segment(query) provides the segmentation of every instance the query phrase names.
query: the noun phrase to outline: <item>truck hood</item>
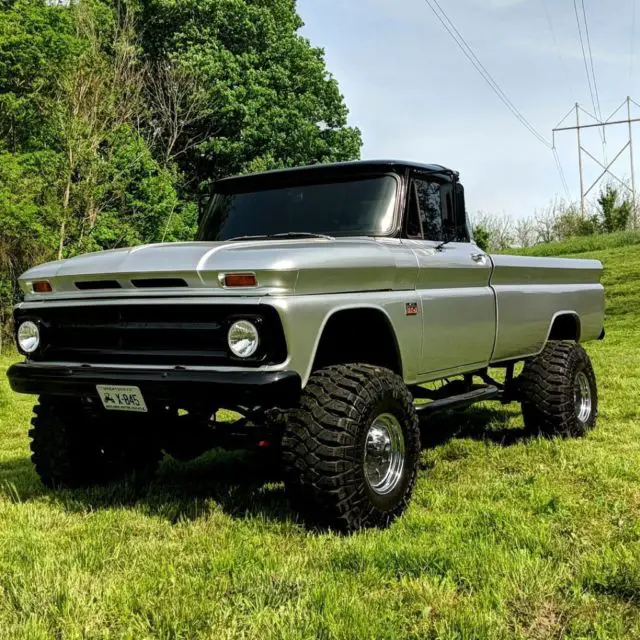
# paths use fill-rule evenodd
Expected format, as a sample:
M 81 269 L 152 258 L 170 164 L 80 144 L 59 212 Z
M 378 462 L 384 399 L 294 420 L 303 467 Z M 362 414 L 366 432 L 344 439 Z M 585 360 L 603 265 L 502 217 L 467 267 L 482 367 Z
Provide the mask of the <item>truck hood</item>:
M 281 295 L 407 289 L 414 287 L 418 264 L 412 252 L 396 240 L 365 238 L 313 239 L 221 242 L 191 242 L 148 245 L 81 255 L 70 259 L 47 263 L 33 268 L 23 274 L 20 279 L 23 290 L 30 300 L 61 298 L 114 297 L 158 295 L 160 289 L 163 295 Z M 231 290 L 224 288 L 219 279 L 221 273 L 251 272 L 257 274 L 258 288 Z M 42 279 L 49 280 L 54 290 L 52 294 L 32 294 L 31 282 Z M 141 288 L 139 280 L 151 281 Z M 106 280 L 112 288 L 103 288 Z

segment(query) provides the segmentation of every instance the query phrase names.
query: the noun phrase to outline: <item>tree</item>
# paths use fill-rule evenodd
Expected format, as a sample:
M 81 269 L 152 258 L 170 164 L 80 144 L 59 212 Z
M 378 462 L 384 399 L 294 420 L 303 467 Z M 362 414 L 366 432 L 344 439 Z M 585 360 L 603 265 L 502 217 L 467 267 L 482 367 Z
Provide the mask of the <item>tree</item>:
M 92 0 L 61 2 L 47 0 L 8 0 L 0 12 L 0 324 L 8 317 L 18 274 L 33 263 L 88 251 L 156 241 L 192 238 L 201 197 L 208 197 L 210 181 L 232 173 L 358 158 L 361 145 L 361 132 L 346 125 L 348 112 L 336 81 L 327 71 L 322 50 L 313 47 L 298 33 L 302 25 L 293 0 Z
M 557 239 L 556 232 L 556 226 L 558 214 L 558 209 L 562 204 L 556 197 L 547 208 L 540 211 L 536 211 L 534 215 L 534 221 L 535 225 L 534 229 L 536 237 L 536 243 L 550 243 Z
M 173 157 L 185 176 L 188 198 L 207 191 L 213 179 L 236 173 L 358 158 L 361 145 L 361 132 L 346 125 L 348 112 L 336 81 L 327 71 L 322 50 L 313 47 L 298 32 L 303 25 L 291 0 L 248 2 L 244 0 L 148 0 L 143 6 L 144 41 L 146 54 L 167 70 L 151 88 L 154 119 L 173 141 L 164 154 Z M 182 130 L 169 123 L 167 113 L 182 113 Z
M 58 260 L 76 251 L 94 231 L 100 215 L 109 201 L 103 201 L 101 183 L 110 171 L 105 166 L 105 158 L 110 158 L 113 144 L 122 139 L 113 135 L 128 129 L 133 137 L 138 134 L 129 125 L 143 115 L 141 98 L 144 76 L 138 57 L 137 39 L 133 12 L 124 4 L 114 12 L 101 3 L 86 0 L 65 10 L 73 13 L 76 37 L 82 44 L 73 66 L 58 78 L 51 96 L 49 108 L 56 143 L 65 160 L 61 178 L 62 194 L 62 212 L 59 223 Z M 125 209 L 120 212 L 126 217 L 128 213 Z M 130 169 L 120 167 L 121 172 Z M 125 229 L 121 235 L 129 234 Z
M 473 227 L 473 237 L 475 242 L 478 247 L 484 251 L 489 251 L 491 246 L 491 240 L 489 231 L 481 224 L 478 224 Z
M 474 229 L 479 229 L 486 234 L 488 241 L 488 249 L 493 250 L 501 251 L 511 247 L 514 241 L 513 230 L 513 221 L 507 214 L 493 215 L 482 212 L 478 212 L 474 219 Z
M 71 68 L 83 45 L 76 35 L 73 15 L 69 11 L 50 6 L 40 0 L 18 0 L 0 9 L 0 146 L 11 153 L 41 148 L 50 143 L 51 132 L 47 107 L 57 81 Z
M 626 199 L 619 203 L 620 192 L 612 184 L 608 184 L 600 194 L 598 201 L 600 208 L 601 224 L 603 232 L 608 233 L 625 230 L 633 213 L 633 204 L 630 200 Z
M 115 11 L 110 3 L 88 0 L 65 7 L 34 0 L 18 0 L 0 12 L 0 332 L 10 316 L 9 308 L 17 293 L 16 277 L 33 263 L 69 256 L 87 249 L 101 249 L 156 240 L 164 233 L 188 235 L 193 226 L 193 212 L 186 226 L 174 218 L 188 209 L 177 202 L 177 172 L 160 167 L 134 125 L 144 116 L 141 94 L 140 53 L 132 13 L 122 6 Z
M 535 222 L 532 218 L 521 218 L 516 221 L 514 227 L 514 237 L 517 244 L 520 247 L 526 248 L 532 246 L 535 242 L 536 237 Z
M 18 154 L 5 152 L 0 154 L 0 344 L 2 340 L 3 329 L 11 319 L 11 306 L 18 298 L 17 278 L 26 268 L 51 256 L 56 242 L 55 224 L 61 211 L 57 188 L 58 165 L 60 158 L 55 152 L 42 151 L 36 153 Z
M 566 240 L 573 237 L 593 235 L 599 232 L 600 228 L 599 222 L 597 216 L 585 216 L 578 210 L 574 207 L 569 207 L 557 216 L 554 229 L 557 240 Z
M 152 115 L 149 124 L 151 142 L 164 166 L 169 166 L 181 157 L 195 149 L 212 135 L 219 134 L 219 130 L 213 131 L 209 128 L 214 106 L 209 103 L 207 92 L 204 90 L 205 82 L 197 70 L 189 70 L 169 61 L 161 61 L 152 65 L 147 71 L 146 84 L 150 110 Z

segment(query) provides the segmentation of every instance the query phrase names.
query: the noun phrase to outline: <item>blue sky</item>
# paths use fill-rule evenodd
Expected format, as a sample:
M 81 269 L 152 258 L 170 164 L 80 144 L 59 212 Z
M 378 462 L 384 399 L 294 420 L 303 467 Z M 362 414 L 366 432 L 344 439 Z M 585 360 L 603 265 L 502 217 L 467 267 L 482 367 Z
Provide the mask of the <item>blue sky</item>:
M 424 0 L 299 0 L 298 9 L 306 24 L 302 32 L 315 45 L 325 48 L 328 68 L 338 80 L 351 112 L 350 122 L 362 129 L 364 140 L 363 158 L 395 158 L 440 163 L 460 171 L 466 188 L 469 211 L 505 212 L 517 218 L 546 207 L 552 198 L 565 195 L 551 151 L 538 142 L 506 109 L 440 25 Z M 536 129 L 550 140 L 552 129 L 576 101 L 592 112 L 572 0 L 439 0 L 443 8 L 500 86 Z M 640 103 L 640 9 L 638 5 L 634 61 L 631 65 L 633 0 L 585 0 L 602 112 L 605 118 L 630 95 Z M 573 199 L 579 195 L 575 132 L 567 132 L 557 137 L 557 146 Z M 607 151 L 611 159 L 626 141 L 625 126 L 608 130 Z M 584 134 L 584 144 L 601 159 L 604 152 L 596 129 Z M 586 179 L 595 179 L 600 172 L 594 163 L 585 164 Z M 627 155 L 615 166 L 623 177 L 630 175 Z M 637 169 L 640 158 L 640 127 L 635 127 Z M 640 117 L 640 107 L 633 116 Z

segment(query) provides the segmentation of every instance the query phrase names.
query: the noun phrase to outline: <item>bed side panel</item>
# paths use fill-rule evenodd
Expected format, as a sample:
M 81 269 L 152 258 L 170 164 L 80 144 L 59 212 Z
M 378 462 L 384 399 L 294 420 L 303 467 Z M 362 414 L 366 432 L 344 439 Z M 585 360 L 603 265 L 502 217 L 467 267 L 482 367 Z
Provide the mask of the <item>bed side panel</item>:
M 498 316 L 496 344 L 492 358 L 494 362 L 538 354 L 544 346 L 555 318 L 562 314 L 573 314 L 579 319 L 580 342 L 597 339 L 602 331 L 604 319 L 604 290 L 601 284 L 602 266 L 599 261 L 498 255 L 492 257 L 495 269 L 492 278 L 492 285 L 496 293 Z

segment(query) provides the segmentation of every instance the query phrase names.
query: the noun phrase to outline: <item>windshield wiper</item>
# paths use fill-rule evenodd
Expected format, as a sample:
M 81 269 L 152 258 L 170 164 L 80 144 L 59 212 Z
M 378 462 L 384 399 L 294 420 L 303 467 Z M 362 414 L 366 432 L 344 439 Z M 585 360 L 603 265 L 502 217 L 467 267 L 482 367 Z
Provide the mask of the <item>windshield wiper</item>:
M 334 240 L 335 238 L 326 234 L 315 233 L 305 232 L 288 232 L 284 233 L 274 234 L 268 237 L 279 238 L 318 238 L 330 240 Z
M 285 233 L 258 235 L 247 235 L 230 238 L 228 241 L 266 240 L 275 239 L 317 238 L 331 240 L 336 239 L 331 236 L 324 234 L 305 232 L 287 232 Z
M 260 240 L 264 240 L 269 238 L 269 236 L 267 235 L 246 235 L 244 236 L 239 236 L 230 238 L 226 241 L 232 242 L 233 241 Z
M 435 248 L 436 251 L 441 251 L 445 248 L 444 247 L 455 241 L 450 239 L 442 242 L 438 245 Z

